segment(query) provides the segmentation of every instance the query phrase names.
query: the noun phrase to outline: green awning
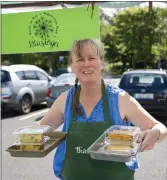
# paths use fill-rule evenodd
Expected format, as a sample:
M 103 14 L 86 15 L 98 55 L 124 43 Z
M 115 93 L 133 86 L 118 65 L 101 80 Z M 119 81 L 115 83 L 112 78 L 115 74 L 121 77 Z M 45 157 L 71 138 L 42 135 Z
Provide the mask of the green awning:
M 40 7 L 44 7 L 60 5 L 65 4 L 66 6 L 67 7 L 71 5 L 77 7 L 79 6 L 91 4 L 91 3 L 97 5 L 102 8 L 123 8 L 135 6 L 140 5 L 140 4 L 148 2 L 149 1 L 126 1 L 120 2 L 114 1 L 108 2 L 102 1 L 104 2 L 96 1 L 77 1 L 63 1 L 65 2 L 57 1 L 26 1 L 28 2 L 22 1 L 18 1 L 20 2 L 14 1 L 15 2 L 7 1 L 9 2 L 2 1 L 4 2 L 1 2 L 2 7 L 0 8 L 7 8 L 24 7 L 31 7 L 36 6 L 40 8 Z M 167 4 L 167 2 L 165 1 L 160 2 L 160 1 L 158 2 Z
M 99 7 L 114 8 L 122 8 L 138 5 L 147 1 L 137 2 L 100 2 L 92 1 L 93 4 L 93 2 L 97 5 L 99 5 Z M 39 2 L 42 6 L 43 5 L 47 2 L 43 1 L 43 2 L 32 1 L 28 2 L 27 0 L 27 2 L 23 1 L 18 2 L 14 1 L 16 2 L 7 2 L 3 1 L 2 3 L 1 1 L 2 9 L 4 4 L 5 7 L 9 6 L 10 8 L 15 7 L 26 6 L 30 4 L 32 5 L 30 6 L 32 6 L 38 3 L 39 6 Z M 78 5 L 85 4 L 89 4 L 89 2 L 83 1 L 75 1 L 77 2 L 73 1 L 69 2 L 70 1 L 67 1 L 63 2 L 65 4 L 74 5 L 76 2 L 76 6 Z M 62 3 L 62 2 L 50 2 L 51 3 L 54 5 L 58 5 Z

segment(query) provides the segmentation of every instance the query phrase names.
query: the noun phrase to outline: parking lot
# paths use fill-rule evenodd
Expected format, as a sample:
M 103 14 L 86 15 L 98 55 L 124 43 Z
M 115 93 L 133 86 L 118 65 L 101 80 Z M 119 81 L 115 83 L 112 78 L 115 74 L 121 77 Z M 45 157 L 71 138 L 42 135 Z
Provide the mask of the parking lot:
M 28 115 L 20 116 L 16 113 L 12 112 L 7 114 L 2 114 L 2 153 L 2 180 L 32 180 L 37 179 L 35 180 L 58 179 L 54 175 L 52 169 L 53 155 L 54 157 L 55 150 L 54 150 L 44 158 L 19 158 L 11 157 L 9 153 L 4 150 L 17 140 L 17 136 L 13 135 L 12 133 L 19 128 L 23 126 L 31 125 L 36 121 L 42 118 L 43 116 L 49 109 L 44 105 L 34 107 L 32 112 Z M 167 174 L 166 170 L 167 166 L 166 162 L 167 156 L 166 150 L 167 144 L 167 140 L 160 144 L 157 144 L 154 150 L 142 153 L 139 154 L 140 164 L 140 169 L 136 173 L 136 180 L 163 180 L 167 179 Z M 161 121 L 166 125 L 167 125 L 166 119 L 161 117 L 156 117 Z M 61 130 L 61 126 L 60 128 L 57 130 Z

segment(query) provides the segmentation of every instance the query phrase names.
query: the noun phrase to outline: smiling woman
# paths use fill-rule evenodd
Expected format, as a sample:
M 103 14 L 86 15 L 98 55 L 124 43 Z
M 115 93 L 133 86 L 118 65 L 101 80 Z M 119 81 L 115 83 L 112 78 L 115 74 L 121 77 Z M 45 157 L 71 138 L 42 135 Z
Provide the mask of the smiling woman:
M 63 180 L 92 180 L 96 179 L 115 180 L 134 180 L 134 172 L 139 167 L 138 163 L 138 159 L 134 156 L 133 160 L 125 163 L 121 162 L 103 161 L 91 159 L 87 153 L 88 147 L 109 128 L 113 125 L 125 126 L 131 126 L 131 122 L 135 126 L 139 127 L 142 131 L 140 137 L 141 147 L 141 151 L 144 151 L 152 149 L 157 141 L 161 141 L 165 139 L 167 131 L 166 132 L 166 127 L 155 119 L 143 109 L 137 101 L 123 90 L 110 84 L 105 84 L 100 75 L 104 65 L 104 54 L 103 47 L 100 41 L 89 39 L 75 41 L 73 44 L 71 54 L 69 59 L 72 70 L 76 75 L 76 85 L 60 95 L 56 100 L 46 115 L 39 121 L 39 125 L 48 125 L 53 129 L 57 129 L 60 125 L 64 123 L 63 130 L 64 132 L 68 132 L 66 140 L 58 146 L 54 159 L 53 169 L 56 176 Z M 123 121 L 127 118 L 127 122 Z
M 100 41 L 91 39 L 84 39 L 86 40 L 75 41 L 73 44 L 72 50 L 70 56 L 69 62 L 71 65 L 72 70 L 76 75 L 76 81 L 74 94 L 73 99 L 73 111 L 77 113 L 79 113 L 77 109 L 78 105 L 78 80 L 82 85 L 83 83 L 83 92 L 84 90 L 84 84 L 90 88 L 90 92 L 92 89 L 92 88 L 101 83 L 101 72 L 103 68 L 104 62 L 103 64 L 104 56 L 104 50 L 102 45 Z

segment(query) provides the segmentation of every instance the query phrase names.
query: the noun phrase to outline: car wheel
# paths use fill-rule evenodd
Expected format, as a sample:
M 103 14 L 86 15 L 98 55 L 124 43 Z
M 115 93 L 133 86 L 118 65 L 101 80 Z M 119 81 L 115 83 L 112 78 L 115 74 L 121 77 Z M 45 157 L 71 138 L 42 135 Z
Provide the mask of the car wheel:
M 25 95 L 25 97 L 24 95 L 21 101 L 21 105 L 20 110 L 21 114 L 27 114 L 31 111 L 32 107 L 32 100 L 30 96 L 29 95 Z

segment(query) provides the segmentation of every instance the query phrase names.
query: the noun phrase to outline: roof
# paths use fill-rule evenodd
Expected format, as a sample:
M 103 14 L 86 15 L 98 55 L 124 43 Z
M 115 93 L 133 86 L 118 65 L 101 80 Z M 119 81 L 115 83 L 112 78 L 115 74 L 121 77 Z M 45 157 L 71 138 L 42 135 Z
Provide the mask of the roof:
M 20 71 L 23 70 L 21 71 L 28 70 L 38 70 L 43 72 L 46 73 L 45 71 L 38 67 L 34 65 L 24 64 L 15 64 L 17 65 L 3 66 L 1 68 L 2 70 L 15 71 Z
M 161 70 L 157 69 L 145 69 L 147 70 L 141 69 L 137 69 L 139 70 L 130 70 L 123 73 L 125 74 L 129 74 L 142 73 L 146 73 L 150 74 L 148 73 L 157 74 L 166 74 L 167 73 L 166 70 L 163 70 L 159 69 Z

